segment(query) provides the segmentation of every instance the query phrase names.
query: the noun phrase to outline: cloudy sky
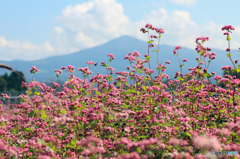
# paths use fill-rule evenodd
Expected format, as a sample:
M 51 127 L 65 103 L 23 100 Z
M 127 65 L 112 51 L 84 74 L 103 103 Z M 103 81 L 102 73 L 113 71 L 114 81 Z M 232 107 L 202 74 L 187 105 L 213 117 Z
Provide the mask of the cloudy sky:
M 195 39 L 200 36 L 207 36 L 211 39 L 203 45 L 205 46 L 225 50 L 228 46 L 226 39 L 221 28 L 225 25 L 232 25 L 235 29 L 231 35 L 231 48 L 236 49 L 240 47 L 240 22 L 239 20 L 240 12 L 239 8 L 240 4 L 240 0 L 146 0 L 93 0 L 89 1 L 85 0 L 43 0 L 39 1 L 25 0 L 0 0 L 0 60 L 6 60 L 8 61 L 17 59 L 26 60 L 34 60 L 56 55 L 63 55 L 99 45 L 107 42 L 123 35 L 129 35 L 145 41 L 148 41 L 148 35 L 140 32 L 140 28 L 144 27 L 147 22 L 158 28 L 163 28 L 165 32 L 161 39 L 161 44 L 166 44 L 174 47 L 178 45 L 192 49 L 196 47 Z M 155 31 L 150 31 L 150 34 L 156 35 Z

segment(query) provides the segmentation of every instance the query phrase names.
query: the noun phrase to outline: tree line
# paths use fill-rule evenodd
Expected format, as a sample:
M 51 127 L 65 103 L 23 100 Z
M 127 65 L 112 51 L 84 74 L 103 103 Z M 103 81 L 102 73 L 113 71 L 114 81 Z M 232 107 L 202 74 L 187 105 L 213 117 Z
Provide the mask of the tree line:
M 22 75 L 25 78 L 23 73 L 20 71 L 16 71 L 17 73 L 11 71 L 11 73 L 9 76 L 6 72 L 4 75 L 0 76 L 0 92 L 11 91 L 25 91 L 28 89 L 25 87 L 23 88 L 21 87 L 22 81 L 25 82 L 27 81 L 21 77 Z M 232 70 L 231 70 L 228 72 L 227 73 L 225 69 L 223 72 L 223 76 L 224 75 L 228 74 L 232 76 L 236 76 L 236 72 L 232 72 Z M 44 82 L 47 86 L 53 87 L 52 86 L 51 82 L 54 82 L 54 80 L 50 79 L 49 79 Z M 61 81 L 59 78 L 58 83 L 60 84 L 60 88 L 57 90 L 60 91 L 62 87 L 62 86 L 64 83 L 64 81 Z M 219 83 L 217 85 L 223 88 L 226 88 L 225 84 Z M 146 85 L 152 85 L 152 83 L 153 82 L 150 81 L 146 82 Z M 164 84 L 167 84 L 170 79 L 163 81 Z M 240 72 L 237 74 L 239 79 L 240 76 Z M 18 75 L 18 72 L 21 76 Z M 191 78 L 187 79 L 190 80 Z M 239 84 L 238 88 L 240 86 Z M 210 83 L 211 85 L 211 80 Z M 176 85 L 175 88 L 176 90 Z

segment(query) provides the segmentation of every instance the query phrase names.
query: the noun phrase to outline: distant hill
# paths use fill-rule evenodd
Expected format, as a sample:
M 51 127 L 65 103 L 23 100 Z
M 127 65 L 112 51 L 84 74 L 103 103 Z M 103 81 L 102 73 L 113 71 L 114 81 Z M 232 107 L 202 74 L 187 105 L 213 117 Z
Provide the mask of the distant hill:
M 44 81 L 50 78 L 55 80 L 57 79 L 56 74 L 53 70 L 59 69 L 63 66 L 71 65 L 75 67 L 74 75 L 79 78 L 83 79 L 83 76 L 80 71 L 76 71 L 81 67 L 87 67 L 86 61 L 92 61 L 99 64 L 96 66 L 92 65 L 90 70 L 94 73 L 91 77 L 96 75 L 98 73 L 107 75 L 106 68 L 101 66 L 101 61 L 108 62 L 109 57 L 106 55 L 110 53 L 115 55 L 115 59 L 108 66 L 115 68 L 114 74 L 114 80 L 117 76 L 115 74 L 118 71 L 127 71 L 126 67 L 130 65 L 129 61 L 123 58 L 130 52 L 138 51 L 141 55 L 140 59 L 145 59 L 143 55 L 148 53 L 148 46 L 147 41 L 142 41 L 130 36 L 122 36 L 104 44 L 94 47 L 73 53 L 67 55 L 55 56 L 33 61 L 14 60 L 12 61 L 0 61 L 0 63 L 6 64 L 10 66 L 15 70 L 22 71 L 27 80 L 31 81 L 33 74 L 30 74 L 31 65 L 37 67 L 40 71 L 34 75 L 35 81 L 45 82 Z M 164 45 L 160 44 L 159 63 L 165 64 L 166 60 L 170 60 L 171 64 L 166 66 L 169 68 L 165 72 L 173 79 L 175 71 L 180 71 L 179 64 L 177 57 L 173 55 L 173 51 L 176 46 L 172 46 Z M 215 71 L 217 74 L 222 76 L 223 73 L 221 69 L 223 65 L 224 66 L 228 65 L 232 66 L 231 62 L 227 56 L 227 51 L 212 48 L 212 52 L 217 52 L 217 57 L 210 63 L 209 72 Z M 186 58 L 188 61 L 183 68 L 183 73 L 189 72 L 187 68 L 194 67 L 197 65 L 196 57 L 199 56 L 195 50 L 183 47 L 183 49 L 179 50 L 179 58 L 182 64 L 182 59 Z M 154 48 L 150 48 L 151 64 L 151 68 L 156 70 L 157 64 L 157 53 L 151 51 L 158 48 L 157 44 Z M 65 69 L 59 79 L 66 81 L 69 75 Z M 239 58 L 237 50 L 232 50 L 233 56 L 232 60 Z M 2 75 L 6 72 L 11 72 L 0 69 L 0 75 Z M 148 67 L 147 63 L 144 65 Z

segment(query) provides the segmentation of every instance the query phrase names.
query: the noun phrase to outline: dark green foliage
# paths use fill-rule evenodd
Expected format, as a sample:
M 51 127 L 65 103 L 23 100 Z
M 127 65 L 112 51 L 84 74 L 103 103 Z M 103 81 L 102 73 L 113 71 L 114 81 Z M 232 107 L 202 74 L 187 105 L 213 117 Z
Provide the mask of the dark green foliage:
M 22 81 L 25 82 L 27 82 L 21 77 L 22 75 L 24 77 L 23 73 L 19 71 L 16 71 L 17 73 L 14 72 L 12 72 L 9 76 L 6 72 L 3 76 L 0 76 L 0 91 L 8 91 L 13 90 L 20 91 L 24 91 L 27 89 L 21 87 Z M 17 74 L 18 72 L 21 76 L 18 75 L 18 74 Z
M 6 91 L 7 89 L 7 84 L 6 80 L 2 77 L 0 77 L 0 91 L 3 92 L 1 91 Z

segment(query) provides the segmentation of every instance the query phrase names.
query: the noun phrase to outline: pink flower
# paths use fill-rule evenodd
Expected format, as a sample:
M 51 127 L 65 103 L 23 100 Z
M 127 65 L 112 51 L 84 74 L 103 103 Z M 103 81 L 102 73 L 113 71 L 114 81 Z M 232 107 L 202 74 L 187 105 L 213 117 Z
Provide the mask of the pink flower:
M 129 66 L 127 66 L 127 70 L 133 69 Z
M 175 49 L 176 50 L 182 49 L 182 46 L 176 46 Z
M 74 67 L 74 66 L 69 65 L 67 68 L 69 69 L 66 71 L 71 72 L 73 73 L 75 68 Z
M 151 47 L 155 47 L 155 45 L 151 43 L 149 46 L 151 49 Z
M 223 27 L 222 26 L 222 31 L 225 30 L 229 31 L 230 30 L 235 30 L 231 25 L 227 25 Z
M 187 59 L 183 59 L 183 62 L 188 62 L 188 60 Z
M 170 61 L 168 60 L 164 63 L 169 64 L 170 64 Z
M 106 56 L 110 56 L 111 59 L 114 59 L 115 58 L 113 54 L 109 54 Z
M 66 69 L 65 65 L 64 67 L 61 67 L 62 70 Z
M 173 50 L 173 52 L 175 55 L 177 51 L 175 50 Z
M 221 144 L 218 140 L 217 138 L 213 137 L 214 138 L 210 138 L 203 136 L 199 136 L 193 139 L 193 143 L 195 146 L 200 148 L 201 149 L 205 149 L 209 150 L 213 149 L 215 151 L 220 151 L 221 149 Z
M 156 33 L 163 34 L 164 32 L 165 31 L 161 28 L 157 29 L 156 28 Z
M 33 68 L 29 71 L 32 73 L 35 73 L 40 71 L 34 66 L 31 67 Z
M 224 32 L 223 36 L 224 35 L 229 35 L 229 32 Z
M 174 138 L 169 140 L 169 144 L 175 146 L 175 145 L 179 145 L 180 143 L 180 141 L 178 139 Z
M 145 28 L 148 28 L 150 25 L 148 22 L 145 26 Z
M 38 159 L 51 159 L 52 157 L 45 155 L 40 155 L 39 154 Z

